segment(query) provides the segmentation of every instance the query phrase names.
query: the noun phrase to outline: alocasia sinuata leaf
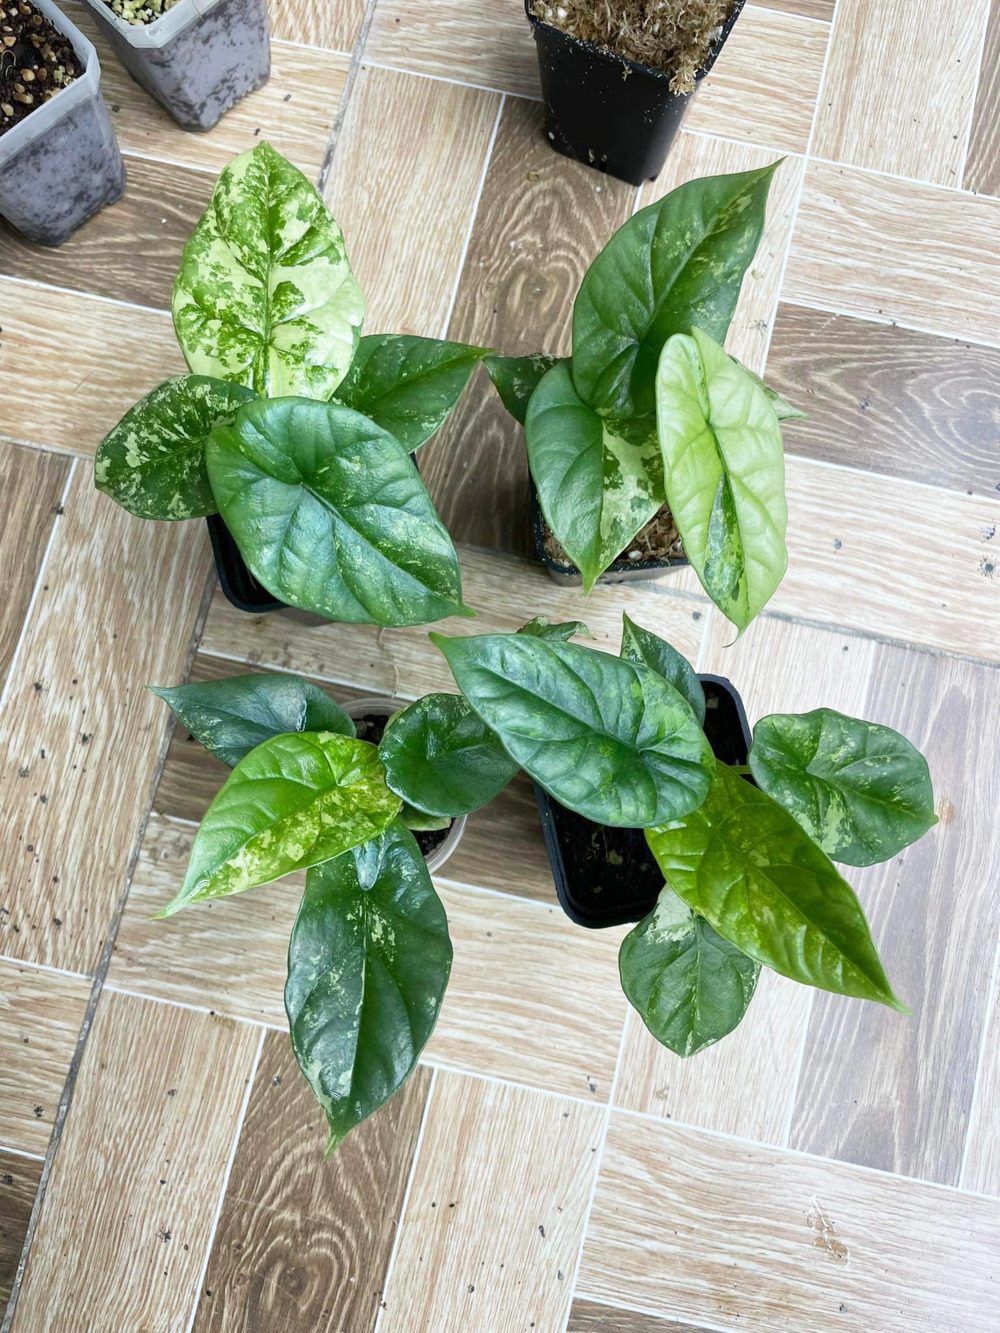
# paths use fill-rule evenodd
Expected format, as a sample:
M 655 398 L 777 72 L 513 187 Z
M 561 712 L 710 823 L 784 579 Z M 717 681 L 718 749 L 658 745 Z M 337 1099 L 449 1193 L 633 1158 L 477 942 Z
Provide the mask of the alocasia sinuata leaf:
M 173 291 L 172 308 L 177 336 L 191 371 L 246 385 L 262 396 L 301 395 L 325 400 L 337 389 L 353 358 L 364 313 L 363 297 L 348 262 L 342 233 L 309 180 L 265 141 L 235 158 L 221 173 L 208 208 L 187 243 Z
M 666 641 L 639 626 L 623 612 L 623 626 L 620 656 L 629 661 L 642 664 L 655 671 L 675 687 L 691 706 L 699 723 L 704 725 L 706 710 L 705 694 L 697 674 L 684 657 Z
M 180 891 L 160 915 L 168 917 L 192 902 L 235 894 L 329 859 L 379 834 L 398 814 L 401 800 L 385 786 L 383 770 L 375 746 L 340 734 L 306 732 L 274 736 L 255 748 L 235 766 L 205 814 L 194 841 L 187 873 Z
M 217 509 L 205 467 L 204 454 L 207 438 L 216 425 L 232 423 L 241 404 L 255 397 L 252 389 L 199 375 L 178 376 L 158 386 L 131 408 L 98 446 L 94 473 L 96 486 L 132 514 L 148 519 L 175 520 L 212 515 Z
M 888 982 L 858 899 L 823 851 L 774 800 L 720 762 L 703 805 L 688 816 L 646 830 L 646 838 L 668 885 L 697 913 L 746 955 L 794 980 L 841 994 L 875 1000 L 902 1010 Z
M 674 335 L 664 347 L 656 379 L 657 413 L 667 501 L 691 564 L 707 592 L 722 612 L 742 631 L 769 600 L 783 576 L 787 562 L 785 539 L 787 511 L 784 487 L 784 458 L 780 427 L 771 402 L 761 386 L 710 337 L 697 328 L 690 334 Z
M 259 673 L 196 682 L 178 687 L 150 687 L 151 691 L 164 700 L 192 735 L 222 762 L 232 767 L 263 741 L 280 734 L 301 731 L 321 731 L 354 736 L 354 725 L 348 714 L 314 684 L 298 676 L 281 673 Z
M 446 917 L 413 836 L 395 822 L 384 833 L 347 853 L 311 869 L 289 945 L 285 1003 L 295 1058 L 326 1115 L 329 1129 L 328 1152 L 336 1148 L 348 1132 L 387 1101 L 406 1080 L 435 1025 L 449 977 L 452 955 Z
M 485 359 L 486 369 L 507 412 L 523 426 L 525 422 L 529 401 L 542 378 L 561 359 L 539 353 L 521 357 L 507 357 L 492 355 Z
M 540 617 L 535 617 L 518 629 L 516 633 L 540 638 L 567 641 L 576 636 L 590 638 L 594 637 L 587 626 L 582 622 L 578 621 L 551 623 Z
M 231 427 L 214 431 L 205 450 L 209 476 L 220 511 L 254 577 L 276 597 L 289 604 L 340 621 L 397 625 L 420 624 L 467 611 L 462 604 L 460 572 L 455 551 L 406 449 L 362 414 L 340 405 L 298 398 L 250 402 Z
M 931 780 L 926 760 L 907 739 L 891 728 L 852 718 L 825 707 L 802 715 L 770 715 L 757 723 L 748 763 L 759 786 L 791 813 L 830 857 L 845 864 L 864 866 L 888 859 L 917 839 L 936 823 Z
M 695 810 L 707 792 L 716 760 L 688 704 L 669 683 L 648 669 L 578 645 L 529 636 L 503 634 L 458 638 L 430 635 L 446 657 L 461 691 L 485 723 L 498 735 L 508 754 L 558 802 L 591 820 L 609 825 L 640 828 Z

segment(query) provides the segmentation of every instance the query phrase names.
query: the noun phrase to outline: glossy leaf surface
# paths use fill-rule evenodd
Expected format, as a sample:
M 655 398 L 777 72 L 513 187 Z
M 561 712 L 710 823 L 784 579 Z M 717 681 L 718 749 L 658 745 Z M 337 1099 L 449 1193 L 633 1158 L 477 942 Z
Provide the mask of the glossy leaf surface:
M 541 617 L 535 617 L 517 630 L 518 634 L 526 635 L 546 639 L 552 639 L 562 641 L 568 641 L 575 636 L 579 636 L 589 638 L 593 637 L 588 627 L 581 621 L 551 623 Z
M 706 709 L 705 695 L 697 674 L 685 658 L 667 642 L 651 632 L 639 626 L 623 612 L 623 626 L 620 656 L 626 660 L 647 666 L 668 681 L 690 704 L 699 723 L 704 724 Z
M 544 376 L 561 359 L 543 354 L 534 354 L 523 357 L 507 357 L 492 355 L 485 359 L 486 369 L 508 413 L 523 426 L 525 422 L 529 402 L 533 393 Z

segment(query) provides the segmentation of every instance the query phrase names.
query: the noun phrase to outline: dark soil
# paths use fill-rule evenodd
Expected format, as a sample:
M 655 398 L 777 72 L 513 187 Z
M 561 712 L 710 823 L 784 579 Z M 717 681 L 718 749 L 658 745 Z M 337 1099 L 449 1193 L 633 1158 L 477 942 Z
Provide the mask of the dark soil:
M 0 0 L 0 135 L 20 123 L 33 111 L 81 75 L 84 70 L 70 42 L 27 0 Z
M 665 505 L 639 532 L 626 549 L 620 553 L 609 569 L 613 572 L 618 572 L 647 563 L 662 563 L 682 561 L 686 558 L 682 542 L 669 510 Z M 577 572 L 575 566 L 543 517 L 542 521 L 543 543 L 546 555 L 557 565 L 569 572 Z
M 355 728 L 358 739 L 377 745 L 381 740 L 390 718 L 377 714 L 366 714 L 355 720 Z M 425 859 L 443 843 L 448 836 L 451 828 L 455 821 L 453 819 L 447 828 L 434 830 L 411 830 Z

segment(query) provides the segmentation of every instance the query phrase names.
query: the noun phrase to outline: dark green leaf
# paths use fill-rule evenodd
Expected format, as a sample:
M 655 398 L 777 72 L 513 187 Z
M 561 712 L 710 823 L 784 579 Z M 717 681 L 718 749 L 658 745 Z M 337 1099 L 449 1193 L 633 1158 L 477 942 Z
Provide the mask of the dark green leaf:
M 519 767 L 507 754 L 498 738 L 481 720 L 462 696 L 447 694 L 428 694 L 395 715 L 388 725 L 379 748 L 389 787 L 415 808 L 434 815 L 458 817 L 491 802 L 515 776 Z
M 603 415 L 632 417 L 653 412 L 654 379 L 661 350 L 670 336 L 699 326 L 722 343 L 736 306 L 743 276 L 754 255 L 763 228 L 768 190 L 777 163 L 762 169 L 689 181 L 657 202 L 638 212 L 617 231 L 585 275 L 575 302 L 573 322 L 573 376 L 580 398 Z
M 340 621 L 397 625 L 420 624 L 463 611 L 459 568 L 455 551 L 405 448 L 366 417 L 344 406 L 298 398 L 251 402 L 240 413 L 234 426 L 214 431 L 205 450 L 209 476 L 221 512 L 254 576 L 275 596 L 289 604 Z
M 445 654 L 460 689 L 484 722 L 496 732 L 508 753 L 559 803 L 592 820 L 609 825 L 640 828 L 675 818 L 696 808 L 706 796 L 715 759 L 689 705 L 670 684 L 652 671 L 587 647 L 515 634 L 450 639 L 434 633 L 430 637 Z
M 655 1038 L 682 1058 L 693 1055 L 731 1032 L 743 1018 L 754 992 L 760 969 L 758 964 L 713 930 L 709 923 L 691 911 L 668 886 L 662 892 L 653 912 L 641 921 L 623 941 L 618 959 L 623 990 Z
M 508 413 L 523 426 L 525 422 L 529 401 L 541 379 L 561 359 L 543 354 L 535 354 L 523 357 L 506 357 L 491 355 L 485 359 L 486 369 Z
M 327 1151 L 332 1151 L 354 1127 L 385 1103 L 404 1083 L 434 1027 L 449 978 L 452 955 L 446 917 L 413 836 L 397 822 L 376 839 L 310 870 L 289 947 L 285 1003 L 294 1053 L 304 1075 L 326 1115 L 330 1133 Z
M 406 827 L 414 831 L 437 831 L 450 828 L 453 821 L 452 816 L 442 816 L 432 815 L 417 809 L 404 801 L 400 812 L 399 819 Z
M 208 436 L 216 425 L 232 423 L 241 404 L 255 396 L 251 390 L 219 380 L 192 375 L 176 377 L 158 386 L 136 404 L 109 433 L 96 450 L 95 485 L 131 513 L 147 519 L 175 520 L 212 515 L 217 511 L 205 467 L 204 452 Z
M 287 674 L 249 674 L 177 687 L 150 687 L 152 692 L 164 700 L 193 736 L 212 753 L 231 768 L 259 744 L 275 735 L 303 731 L 321 731 L 354 736 L 354 724 L 348 715 L 318 687 L 300 677 Z
M 640 421 L 613 421 L 600 416 L 577 396 L 568 364 L 561 361 L 545 376 L 531 399 L 525 429 L 529 463 L 544 518 L 582 575 L 585 593 L 662 506 L 665 499 L 662 457 L 653 417 Z
M 687 904 L 746 955 L 794 980 L 846 995 L 876 1000 L 901 1009 L 886 978 L 857 897 L 824 853 L 780 805 L 720 763 L 702 808 L 682 819 L 646 831 L 647 840 L 668 884 Z
M 437 431 L 457 402 L 477 364 L 487 355 L 488 349 L 415 336 L 383 334 L 361 337 L 356 356 L 336 395 L 339 402 L 366 415 L 412 452 Z
M 578 621 L 551 623 L 540 617 L 535 617 L 516 631 L 517 633 L 545 639 L 567 641 L 576 636 L 590 638 L 594 637 L 583 622 Z
M 690 704 L 699 723 L 704 725 L 706 709 L 705 696 L 698 675 L 683 656 L 669 643 L 634 623 L 624 612 L 621 648 L 621 655 L 625 660 L 645 665 L 668 681 Z
M 782 579 L 788 561 L 784 542 L 787 514 L 784 484 L 784 458 L 780 427 L 772 405 L 757 381 L 698 328 L 690 335 L 673 336 L 664 348 L 657 377 L 658 420 L 668 503 L 692 566 L 715 605 L 742 631 L 766 603 Z
M 307 732 L 275 736 L 255 748 L 235 766 L 208 809 L 196 834 L 184 885 L 160 916 L 169 916 L 192 902 L 239 893 L 329 859 L 379 834 L 398 814 L 401 802 L 386 786 L 376 747 L 343 735 Z
M 773 715 L 758 721 L 748 763 L 759 786 L 789 811 L 826 853 L 841 862 L 859 867 L 887 860 L 935 825 L 932 784 L 926 760 L 906 738 L 890 728 L 846 716 L 828 708 L 801 715 Z

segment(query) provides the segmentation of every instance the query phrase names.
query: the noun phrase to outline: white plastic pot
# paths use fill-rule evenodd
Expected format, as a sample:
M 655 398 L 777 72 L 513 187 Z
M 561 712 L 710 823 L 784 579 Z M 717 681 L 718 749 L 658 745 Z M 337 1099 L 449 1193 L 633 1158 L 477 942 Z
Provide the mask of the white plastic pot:
M 0 137 L 0 215 L 33 242 L 53 246 L 61 245 L 79 226 L 102 207 L 121 198 L 125 184 L 125 170 L 106 106 L 100 92 L 100 64 L 91 42 L 48 0 L 34 0 L 37 9 L 69 40 L 85 71 Z
M 103 0 L 84 0 L 129 74 L 185 129 L 208 131 L 238 100 L 264 83 L 270 75 L 270 49 L 266 0 L 181 0 L 151 24 L 130 24 L 119 18 Z

